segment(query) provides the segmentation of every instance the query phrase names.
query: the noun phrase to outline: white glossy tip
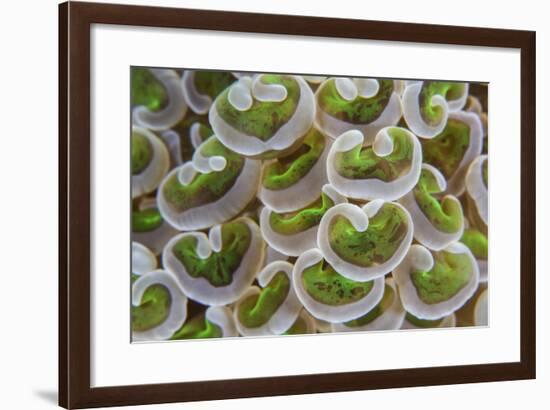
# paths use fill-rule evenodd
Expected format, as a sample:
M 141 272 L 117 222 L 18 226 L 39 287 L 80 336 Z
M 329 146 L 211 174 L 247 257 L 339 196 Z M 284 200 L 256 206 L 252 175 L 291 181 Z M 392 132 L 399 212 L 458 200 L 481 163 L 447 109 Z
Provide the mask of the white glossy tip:
M 211 245 L 211 249 L 215 252 L 217 253 L 221 251 L 222 247 L 222 242 L 221 225 L 217 225 L 213 227 L 212 227 L 209 232 L 209 241 Z
M 352 101 L 356 99 L 358 95 L 358 90 L 356 84 L 349 78 L 335 78 L 335 86 L 337 91 L 341 97 L 348 101 Z
M 211 170 L 216 171 L 220 171 L 224 169 L 226 167 L 227 161 L 224 157 L 220 156 L 212 156 L 214 157 L 210 157 L 208 161 L 210 166 Z
M 333 144 L 333 149 L 337 152 L 345 152 L 349 151 L 359 145 L 362 145 L 364 140 L 364 136 L 361 131 L 357 130 L 350 130 L 340 135 Z
M 412 245 L 409 251 L 409 257 L 411 266 L 414 270 L 429 271 L 433 268 L 434 262 L 433 257 L 430 251 L 426 248 L 420 245 Z
M 235 108 L 240 111 L 245 111 L 249 110 L 252 106 L 253 100 L 250 89 L 252 80 L 250 77 L 241 77 L 238 81 L 231 86 L 228 95 L 228 100 L 231 105 Z
M 193 147 L 193 148 L 197 149 L 201 144 L 203 142 L 201 137 L 200 134 L 200 130 L 201 124 L 198 122 L 196 122 L 191 125 L 189 134 L 190 136 L 190 141 Z
M 202 259 L 207 259 L 211 254 L 212 250 L 211 239 L 206 240 L 206 237 L 201 234 L 201 235 L 197 237 L 196 252 L 198 257 Z M 214 228 L 210 231 L 211 235 Z
M 197 172 L 192 162 L 188 162 L 183 165 L 180 168 L 177 173 L 177 175 L 179 183 L 185 186 L 190 184 L 193 180 Z
M 252 93 L 253 97 L 259 101 L 264 102 L 279 102 L 284 101 L 287 97 L 288 92 L 284 86 L 280 84 L 266 84 L 261 81 L 262 76 L 259 76 L 254 79 L 252 86 Z
M 358 93 L 361 97 L 365 98 L 369 98 L 373 97 L 378 93 L 379 89 L 379 84 L 378 80 L 372 79 L 357 78 L 353 80 L 357 88 Z
M 377 133 L 373 143 L 373 150 L 376 155 L 380 157 L 384 157 L 392 153 L 394 146 L 393 141 L 389 134 L 389 128 L 384 128 Z
M 373 218 L 379 211 L 382 206 L 384 205 L 385 201 L 381 199 L 377 199 L 372 201 L 371 201 L 362 207 L 363 210 L 369 218 Z

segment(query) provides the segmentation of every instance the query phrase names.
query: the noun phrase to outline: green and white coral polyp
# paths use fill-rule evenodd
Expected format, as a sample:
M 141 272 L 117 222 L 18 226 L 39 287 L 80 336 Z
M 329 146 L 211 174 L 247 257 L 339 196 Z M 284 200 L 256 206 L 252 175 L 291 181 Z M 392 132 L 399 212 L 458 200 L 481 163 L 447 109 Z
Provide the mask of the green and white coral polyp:
M 257 275 L 257 280 L 260 287 L 252 286 L 246 290 L 239 300 L 235 303 L 234 312 L 234 320 L 239 333 L 244 336 L 277 335 L 281 334 L 291 327 L 298 317 L 302 306 L 296 295 L 294 288 L 291 284 L 293 265 L 283 261 L 275 261 L 264 267 Z
M 252 283 L 263 264 L 265 253 L 265 243 L 262 238 L 260 230 L 256 223 L 249 218 L 243 217 L 222 225 L 211 227 L 208 236 L 203 232 L 185 232 L 177 235 L 168 242 L 162 254 L 163 263 L 166 269 L 174 274 L 188 297 L 202 304 L 214 306 L 220 306 L 232 303 L 239 299 L 246 290 Z
M 431 81 L 407 81 L 402 97 L 402 102 L 403 116 L 410 129 L 419 137 L 429 139 L 434 137 L 442 131 L 446 124 L 450 112 L 458 111 L 464 107 L 468 96 L 468 89 L 469 85 L 466 83 L 455 83 Z
M 374 200 L 361 207 L 347 203 L 336 205 L 327 211 L 320 222 L 317 238 L 317 244 L 323 256 L 341 275 L 356 281 L 366 281 L 382 277 L 392 271 L 403 259 L 408 251 L 413 239 L 413 222 L 407 210 L 401 204 L 380 200 Z
M 220 95 L 212 105 L 209 112 L 209 120 L 213 130 L 223 144 L 233 151 L 246 156 L 255 157 L 266 155 L 275 156 L 278 152 L 283 153 L 294 146 L 306 133 L 312 125 L 315 113 L 315 103 L 312 90 L 303 78 L 299 76 L 286 76 L 261 74 L 251 77 L 245 76 L 241 78 Z
M 263 166 L 262 176 L 258 193 L 258 197 L 265 205 L 278 212 L 287 212 L 296 210 L 304 207 L 318 198 L 319 192 L 327 182 L 327 174 L 326 170 L 328 153 L 332 142 L 316 129 L 312 127 L 298 150 L 299 156 L 295 152 L 289 156 L 266 161 Z
M 146 330 L 140 331 L 133 330 L 132 335 L 132 341 L 166 340 L 178 329 L 182 326 L 187 317 L 187 298 L 181 288 L 177 279 L 169 272 L 162 270 L 154 270 L 140 276 L 134 283 L 132 287 L 132 306 L 139 308 L 143 306 L 143 299 L 147 294 L 147 290 L 154 286 L 159 286 L 165 288 L 169 295 L 169 303 L 168 312 L 165 319 L 160 323 Z M 145 305 L 151 305 L 159 302 L 153 298 L 150 300 L 145 301 Z
M 180 79 L 175 70 L 167 69 L 144 69 L 149 71 L 166 91 L 167 97 L 166 106 L 158 111 L 153 111 L 146 106 L 140 105 L 133 108 L 132 115 L 133 124 L 153 130 L 162 130 L 170 128 L 179 122 L 186 115 L 187 107 L 181 89 L 179 86 Z
M 453 313 L 466 303 L 475 292 L 479 284 L 479 270 L 475 259 L 470 250 L 463 243 L 456 242 L 439 251 L 431 251 L 420 245 L 412 245 L 403 261 L 393 272 L 393 276 L 398 286 L 404 309 L 419 319 L 430 320 L 440 319 Z
M 178 230 L 190 230 L 203 229 L 226 221 L 238 215 L 256 195 L 259 182 L 261 165 L 259 161 L 240 157 L 226 149 L 216 137 L 212 136 L 198 147 L 193 156 L 192 160 L 176 168 L 166 175 L 158 190 L 157 199 L 159 209 L 164 219 Z
M 402 82 L 398 80 L 388 80 L 365 78 L 355 78 L 335 77 L 327 80 L 320 85 L 316 92 L 317 110 L 316 123 L 328 136 L 335 139 L 345 132 L 351 130 L 361 131 L 365 137 L 366 144 L 371 144 L 379 130 L 387 126 L 392 126 L 397 124 L 402 114 L 399 92 Z
M 132 190 L 132 198 L 136 198 L 142 195 L 153 192 L 158 186 L 169 169 L 170 163 L 170 159 L 168 151 L 164 143 L 154 133 L 143 127 L 133 126 L 131 140 L 131 162 L 132 174 L 131 178 Z
M 418 180 L 420 174 L 422 161 L 422 147 L 414 134 L 402 127 L 387 127 L 378 131 L 372 145 L 365 145 L 365 137 L 360 131 L 352 130 L 344 133 L 332 144 L 327 160 L 327 173 L 329 181 L 339 193 L 346 196 L 363 200 L 381 199 L 391 201 L 400 198 L 412 189 Z
M 384 277 L 379 277 L 371 281 L 359 282 L 348 279 L 326 261 L 321 250 L 314 248 L 303 253 L 296 261 L 293 270 L 293 285 L 299 299 L 304 306 L 315 318 L 332 323 L 339 323 L 355 319 L 365 314 L 377 305 L 383 297 L 384 289 Z
M 464 228 L 464 217 L 460 201 L 454 195 L 443 195 L 441 199 L 436 196 L 446 191 L 446 181 L 442 174 L 434 167 L 427 164 L 422 164 L 422 175 L 416 187 L 405 195 L 399 202 L 408 210 L 414 223 L 414 238 L 423 245 L 434 250 L 442 249 L 461 238 Z

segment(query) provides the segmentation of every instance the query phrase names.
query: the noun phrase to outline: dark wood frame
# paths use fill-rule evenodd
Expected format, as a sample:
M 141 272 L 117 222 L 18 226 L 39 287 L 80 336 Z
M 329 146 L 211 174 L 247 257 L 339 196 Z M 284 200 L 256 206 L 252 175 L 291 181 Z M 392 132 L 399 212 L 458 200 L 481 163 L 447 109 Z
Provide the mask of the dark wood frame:
M 260 14 L 71 2 L 59 5 L 59 405 L 68 408 L 76 408 L 205 400 L 374 389 L 525 379 L 535 378 L 536 370 L 535 335 L 535 104 L 535 32 L 511 30 L 295 16 Z M 521 49 L 521 358 L 520 362 L 407 369 L 307 375 L 200 382 L 90 388 L 90 184 L 82 181 L 90 181 L 90 26 L 96 23 L 298 35 L 481 46 Z

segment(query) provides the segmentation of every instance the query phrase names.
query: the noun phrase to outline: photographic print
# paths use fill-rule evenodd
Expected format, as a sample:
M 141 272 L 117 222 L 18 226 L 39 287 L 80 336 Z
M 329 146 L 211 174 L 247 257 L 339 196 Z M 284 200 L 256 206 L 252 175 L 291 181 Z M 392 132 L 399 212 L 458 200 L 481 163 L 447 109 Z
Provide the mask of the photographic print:
M 131 140 L 131 341 L 136 342 L 234 337 L 248 337 L 488 326 L 488 84 L 451 79 L 447 81 L 219 71 L 148 67 L 130 67 Z

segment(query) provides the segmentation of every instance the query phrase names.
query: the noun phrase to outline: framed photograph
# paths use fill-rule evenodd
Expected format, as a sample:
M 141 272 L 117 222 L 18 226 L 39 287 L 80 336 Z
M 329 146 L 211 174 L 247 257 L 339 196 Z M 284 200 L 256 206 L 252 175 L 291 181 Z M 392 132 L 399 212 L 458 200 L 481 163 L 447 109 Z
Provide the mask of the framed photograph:
M 66 408 L 78 408 L 526 379 L 535 378 L 535 32 L 312 17 L 69 2 L 59 6 L 59 225 L 59 404 Z

